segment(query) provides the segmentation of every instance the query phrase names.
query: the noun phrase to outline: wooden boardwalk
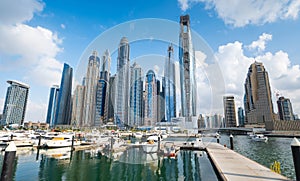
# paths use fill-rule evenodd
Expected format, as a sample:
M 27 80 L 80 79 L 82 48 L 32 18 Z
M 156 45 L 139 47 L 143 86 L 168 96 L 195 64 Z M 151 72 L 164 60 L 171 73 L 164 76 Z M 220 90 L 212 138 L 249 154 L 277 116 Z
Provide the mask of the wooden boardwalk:
M 235 181 L 245 180 L 249 181 L 253 180 L 257 181 L 258 180 L 262 181 L 279 180 L 290 180 L 283 176 L 272 171 L 268 168 L 236 152 L 217 143 L 211 143 L 206 146 L 206 150 L 211 160 L 213 165 L 219 174 L 219 176 L 222 180 Z

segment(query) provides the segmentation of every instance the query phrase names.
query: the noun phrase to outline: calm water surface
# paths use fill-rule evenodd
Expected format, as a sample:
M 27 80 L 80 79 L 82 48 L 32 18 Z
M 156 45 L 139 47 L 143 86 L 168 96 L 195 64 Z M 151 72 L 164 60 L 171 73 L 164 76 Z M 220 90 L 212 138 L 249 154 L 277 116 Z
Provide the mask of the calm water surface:
M 101 155 L 89 150 L 73 152 L 72 156 L 69 150 L 56 152 L 52 150 L 46 151 L 42 151 L 36 161 L 36 152 L 29 150 L 18 151 L 14 171 L 14 180 L 51 180 L 55 181 L 62 180 L 114 180 L 119 181 L 126 180 L 130 181 L 135 180 L 198 180 L 217 180 L 210 163 L 205 152 L 193 151 L 181 151 L 176 159 L 159 158 L 156 154 L 145 154 L 138 148 L 128 150 L 121 154 L 113 155 Z M 245 136 L 240 136 L 236 135 L 234 138 L 234 150 L 247 157 L 269 168 L 274 161 L 279 161 L 281 165 L 281 171 L 283 175 L 295 180 L 295 176 L 290 145 L 293 138 L 269 138 L 268 143 L 260 142 L 255 142 Z M 226 135 L 221 135 L 220 143 L 229 147 L 229 137 Z M 216 138 L 203 138 L 205 141 L 216 142 Z M 0 167 L 1 171 L 3 155 L 0 155 Z

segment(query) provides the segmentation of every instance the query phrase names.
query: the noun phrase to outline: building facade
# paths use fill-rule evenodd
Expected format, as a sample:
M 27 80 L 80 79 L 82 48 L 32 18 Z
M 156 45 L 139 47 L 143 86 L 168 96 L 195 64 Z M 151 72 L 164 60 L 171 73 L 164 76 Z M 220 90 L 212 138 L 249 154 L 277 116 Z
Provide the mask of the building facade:
M 83 113 L 82 124 L 81 126 L 89 127 L 94 126 L 95 115 L 96 109 L 96 96 L 97 84 L 99 79 L 100 63 L 100 59 L 97 55 L 97 51 L 93 51 L 92 55 L 90 57 L 89 56 L 86 76 L 84 80 L 84 84 L 85 88 Z
M 54 85 L 50 88 L 50 92 L 49 99 L 47 113 L 46 122 L 51 128 L 54 124 L 55 116 L 57 101 L 59 89 L 59 86 L 58 85 Z
M 144 112 L 145 110 L 144 117 L 144 125 L 147 126 L 154 126 L 157 121 L 157 83 L 155 74 L 153 70 L 149 70 L 146 75 L 145 88 L 145 105 Z
M 290 103 L 290 99 L 282 97 L 279 97 L 277 101 L 278 111 L 280 121 L 281 120 L 286 120 L 284 121 L 291 120 L 295 120 L 294 117 L 291 101 Z
M 102 57 L 100 76 L 100 78 L 98 82 L 97 81 L 96 100 L 96 110 L 95 117 L 94 126 L 98 127 L 104 124 L 108 121 L 108 109 L 109 91 L 109 87 L 110 69 L 111 59 L 110 54 L 108 50 L 107 49 Z
M 192 43 L 190 25 L 190 20 L 189 15 L 184 15 L 186 16 L 180 16 L 180 25 L 179 48 L 179 54 L 180 74 L 181 96 L 181 116 L 190 118 L 191 117 L 196 116 L 196 108 L 197 102 L 196 104 L 197 96 L 197 88 L 195 76 L 195 70 L 196 66 L 195 61 L 194 51 Z
M 235 104 L 234 97 L 232 96 L 224 96 L 223 99 L 224 107 L 224 111 L 225 123 L 226 127 L 236 127 L 236 117 Z
M 238 110 L 238 117 L 239 127 L 244 127 L 245 125 L 245 118 L 244 111 L 242 107 L 239 107 Z
M 123 37 L 120 42 L 118 50 L 117 67 L 117 74 L 115 82 L 116 82 L 115 101 L 114 107 L 115 119 L 115 124 L 121 127 L 128 125 L 128 117 L 129 99 L 130 71 L 129 69 L 130 63 L 129 55 L 130 49 L 129 43 L 126 37 Z
M 142 126 L 142 109 L 143 89 L 142 72 L 142 68 L 136 63 L 134 63 L 131 67 L 131 71 L 130 79 L 131 77 L 130 84 L 131 82 L 130 91 L 130 110 L 129 125 L 132 127 L 137 127 Z
M 2 116 L 1 125 L 14 124 L 22 125 L 24 121 L 26 110 L 28 97 L 29 91 L 29 86 L 23 83 L 18 82 L 18 81 L 9 80 L 6 82 L 10 85 L 7 90 L 5 102 Z
M 72 90 L 72 86 L 73 70 L 68 64 L 64 63 L 64 64 L 61 81 L 60 88 L 58 92 L 58 94 L 56 108 L 54 120 L 54 125 L 70 125 L 71 121 L 72 105 L 72 98 L 71 94 Z
M 171 122 L 171 118 L 176 117 L 176 100 L 175 73 L 174 54 L 173 46 L 171 44 L 168 48 L 168 55 L 165 63 L 164 76 L 162 82 L 163 80 L 163 85 L 165 105 L 165 119 L 167 122 Z
M 84 100 L 85 86 L 81 85 L 77 85 L 72 98 L 72 112 L 71 125 L 77 127 L 78 127 L 82 124 Z
M 244 101 L 245 115 L 245 124 L 248 125 L 253 125 L 253 126 L 257 125 L 264 126 L 266 121 L 273 121 L 274 119 L 273 106 L 271 96 L 271 90 L 269 82 L 268 74 L 264 67 L 262 63 L 256 62 L 250 65 L 247 76 L 244 86 L 245 88 L 245 97 Z
M 109 82 L 109 86 L 108 103 L 108 122 L 113 122 L 114 120 L 114 109 L 115 93 L 115 88 L 116 84 L 115 79 L 116 81 L 116 75 L 111 75 L 113 76 L 110 76 Z

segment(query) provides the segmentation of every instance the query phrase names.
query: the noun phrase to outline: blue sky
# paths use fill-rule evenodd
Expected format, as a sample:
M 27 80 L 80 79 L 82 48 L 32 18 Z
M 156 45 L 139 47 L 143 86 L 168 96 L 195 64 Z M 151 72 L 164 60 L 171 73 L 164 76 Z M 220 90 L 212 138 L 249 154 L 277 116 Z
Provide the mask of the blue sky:
M 189 14 L 191 19 L 191 27 L 195 33 L 202 37 L 212 51 L 220 68 L 224 85 L 224 94 L 231 94 L 235 96 L 237 106 L 242 106 L 242 97 L 244 93 L 243 86 L 249 65 L 256 60 L 263 62 L 269 74 L 272 89 L 274 110 L 277 113 L 275 92 L 291 99 L 295 113 L 300 113 L 300 60 L 299 41 L 300 23 L 299 18 L 300 0 L 279 1 L 275 0 L 266 1 L 254 0 L 230 0 L 226 1 L 208 0 L 151 0 L 121 1 L 113 0 L 109 1 L 57 0 L 26 0 L 22 1 L 14 0 L 1 0 L 0 5 L 0 109 L 2 113 L 7 86 L 6 80 L 10 79 L 17 80 L 30 85 L 30 92 L 28 108 L 25 121 L 45 121 L 50 86 L 54 84 L 60 84 L 61 72 L 64 62 L 70 64 L 76 71 L 85 59 L 84 53 L 95 39 L 100 39 L 104 32 L 110 32 L 121 24 L 131 26 L 129 21 L 142 20 L 148 18 L 168 20 L 162 27 L 150 27 L 149 31 L 167 26 L 173 22 L 178 23 L 180 15 Z M 213 92 L 210 77 L 212 67 L 201 51 L 196 49 L 196 56 L 198 63 L 199 72 L 197 72 L 199 113 L 205 113 L 222 112 L 222 101 L 216 96 L 212 96 Z M 147 57 L 157 59 L 166 55 L 167 43 L 163 43 L 153 40 L 131 42 L 131 59 L 138 61 Z M 148 67 L 152 67 L 158 71 L 163 71 L 162 67 L 154 61 Z M 116 69 L 114 50 L 110 50 L 112 54 L 112 70 Z M 101 56 L 104 51 L 105 44 L 110 42 L 104 42 L 98 51 Z M 120 32 L 114 39 L 120 40 L 123 32 L 121 27 Z M 216 100 L 217 107 L 212 106 L 212 99 Z M 172 33 L 179 31 L 173 28 Z M 127 36 L 125 30 L 123 36 Z M 175 50 L 175 58 L 178 56 Z

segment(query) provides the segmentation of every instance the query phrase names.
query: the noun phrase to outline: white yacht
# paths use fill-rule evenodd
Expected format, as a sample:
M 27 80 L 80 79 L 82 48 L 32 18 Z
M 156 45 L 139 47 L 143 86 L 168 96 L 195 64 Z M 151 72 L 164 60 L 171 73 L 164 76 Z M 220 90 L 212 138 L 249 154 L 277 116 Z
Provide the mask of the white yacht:
M 143 150 L 143 151 L 147 153 L 151 153 L 158 152 L 158 136 L 154 135 L 156 136 L 151 136 L 147 138 L 147 142 L 142 144 Z
M 262 134 L 258 134 L 254 135 L 251 139 L 254 141 L 267 142 L 268 141 L 268 137 L 267 137 Z

